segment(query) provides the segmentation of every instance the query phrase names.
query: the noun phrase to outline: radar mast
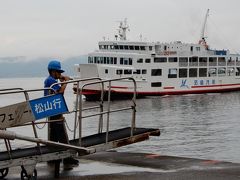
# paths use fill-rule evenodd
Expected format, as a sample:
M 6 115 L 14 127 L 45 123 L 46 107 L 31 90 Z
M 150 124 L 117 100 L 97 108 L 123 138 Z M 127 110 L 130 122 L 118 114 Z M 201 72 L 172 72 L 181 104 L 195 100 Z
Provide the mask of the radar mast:
M 126 33 L 127 30 L 129 30 L 129 26 L 127 24 L 127 18 L 125 18 L 123 23 L 123 21 L 120 21 L 120 23 L 118 31 L 118 35 L 121 41 L 122 40 L 127 40 Z

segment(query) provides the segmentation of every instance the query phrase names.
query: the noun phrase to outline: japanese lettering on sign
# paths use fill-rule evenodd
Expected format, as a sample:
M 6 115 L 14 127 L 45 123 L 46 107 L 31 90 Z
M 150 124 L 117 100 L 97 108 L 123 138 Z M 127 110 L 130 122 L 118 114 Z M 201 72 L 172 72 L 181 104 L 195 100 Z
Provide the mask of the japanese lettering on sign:
M 216 83 L 215 79 L 210 79 L 212 80 L 206 79 L 208 80 L 199 79 L 201 80 L 193 80 L 193 85 L 196 86 L 202 86 L 215 85 Z M 183 88 L 188 88 L 188 90 L 190 86 L 188 84 L 187 79 L 183 79 L 180 84 L 180 87 Z
M 68 112 L 68 109 L 64 98 L 62 94 L 56 94 L 54 95 L 48 96 L 33 100 L 29 101 L 32 111 L 36 120 L 51 116 Z
M 26 102 L 21 102 L 23 103 L 19 103 L 7 106 L 0 108 L 0 129 L 3 129 L 26 123 L 26 122 L 30 122 L 34 120 L 34 118 L 31 111 L 28 103 Z

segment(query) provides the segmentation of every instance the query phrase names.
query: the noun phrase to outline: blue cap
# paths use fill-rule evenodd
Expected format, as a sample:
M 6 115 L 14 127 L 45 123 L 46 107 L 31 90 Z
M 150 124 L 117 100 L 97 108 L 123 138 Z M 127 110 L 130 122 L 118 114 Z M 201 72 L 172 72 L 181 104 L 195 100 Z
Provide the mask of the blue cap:
M 56 60 L 53 60 L 49 62 L 48 66 L 48 70 L 54 70 L 58 71 L 62 73 L 65 71 L 61 69 L 61 63 L 60 62 Z

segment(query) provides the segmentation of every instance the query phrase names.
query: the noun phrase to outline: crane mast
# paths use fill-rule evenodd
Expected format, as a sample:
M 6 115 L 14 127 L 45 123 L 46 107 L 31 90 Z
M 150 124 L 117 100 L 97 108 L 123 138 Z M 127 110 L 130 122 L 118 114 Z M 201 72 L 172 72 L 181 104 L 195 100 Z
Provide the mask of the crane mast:
M 199 44 L 201 44 L 205 46 L 207 50 L 208 48 L 208 46 L 205 37 L 206 39 L 205 35 L 205 31 L 208 15 L 209 17 L 209 9 L 207 9 L 207 12 L 205 16 L 204 22 L 202 27 L 201 36 L 199 42 Z

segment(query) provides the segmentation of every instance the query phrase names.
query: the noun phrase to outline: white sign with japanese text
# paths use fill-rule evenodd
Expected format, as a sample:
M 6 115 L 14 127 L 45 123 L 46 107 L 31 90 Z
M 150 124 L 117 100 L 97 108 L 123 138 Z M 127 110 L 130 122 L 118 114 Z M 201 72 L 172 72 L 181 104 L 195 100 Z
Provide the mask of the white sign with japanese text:
M 67 104 L 66 103 L 63 94 L 59 93 L 60 94 L 56 94 L 39 98 L 38 99 L 30 100 L 29 103 L 31 107 L 33 114 L 36 120 L 52 116 L 65 113 L 68 112 Z
M 28 102 L 22 102 L 20 103 L 19 103 L 3 107 L 0 108 L 0 129 L 3 129 L 11 127 L 18 125 L 25 124 L 23 123 L 31 122 L 35 120 Z

